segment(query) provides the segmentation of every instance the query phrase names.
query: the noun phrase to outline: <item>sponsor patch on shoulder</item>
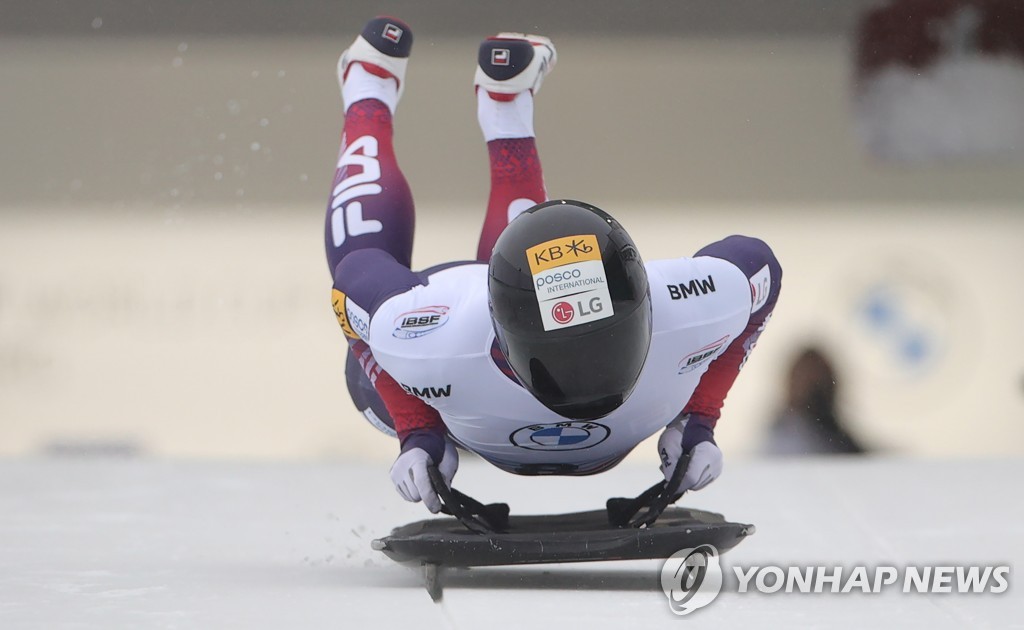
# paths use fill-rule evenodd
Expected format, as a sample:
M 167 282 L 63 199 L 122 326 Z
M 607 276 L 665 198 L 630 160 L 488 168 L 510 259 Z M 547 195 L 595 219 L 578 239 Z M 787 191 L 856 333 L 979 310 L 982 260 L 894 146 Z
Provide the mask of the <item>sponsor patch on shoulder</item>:
M 713 359 L 726 345 L 729 339 L 727 335 L 689 354 L 680 360 L 678 367 L 678 374 L 683 374 L 694 370 Z
M 348 298 L 345 293 L 337 289 L 332 289 L 332 307 L 344 334 L 347 338 L 369 340 L 369 326 L 370 318 L 368 313 Z
M 769 266 L 766 264 L 750 278 L 750 283 L 752 303 L 751 313 L 756 312 L 766 304 L 770 292 L 771 284 L 771 276 Z
M 421 337 L 437 330 L 448 322 L 450 307 L 441 305 L 429 306 L 403 313 L 395 318 L 393 336 L 400 339 L 412 339 Z
M 592 234 L 561 237 L 541 243 L 526 250 L 544 330 L 552 330 L 570 327 L 610 317 L 614 312 L 597 238 Z
M 346 307 L 347 297 L 343 292 L 337 289 L 332 289 L 332 307 L 341 328 L 345 336 L 356 340 L 358 337 L 352 328 L 348 320 L 346 313 Z

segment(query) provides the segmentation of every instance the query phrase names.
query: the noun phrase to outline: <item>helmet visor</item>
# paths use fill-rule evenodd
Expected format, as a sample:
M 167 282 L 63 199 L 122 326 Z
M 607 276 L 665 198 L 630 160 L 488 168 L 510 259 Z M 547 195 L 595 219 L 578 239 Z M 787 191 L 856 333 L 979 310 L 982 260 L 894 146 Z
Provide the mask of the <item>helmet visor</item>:
M 564 417 L 575 419 L 595 419 L 605 416 L 626 401 L 635 386 L 648 354 L 651 336 L 651 313 L 649 297 L 645 297 L 631 313 L 610 326 L 595 323 L 573 328 L 526 336 L 507 330 L 497 330 L 499 343 L 510 365 L 526 388 L 544 405 Z

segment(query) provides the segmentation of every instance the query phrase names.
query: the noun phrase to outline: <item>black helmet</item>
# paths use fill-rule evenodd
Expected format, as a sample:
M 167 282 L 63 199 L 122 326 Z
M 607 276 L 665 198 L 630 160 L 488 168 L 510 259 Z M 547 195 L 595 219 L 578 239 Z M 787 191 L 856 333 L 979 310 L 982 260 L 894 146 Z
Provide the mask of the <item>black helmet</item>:
M 592 205 L 572 200 L 553 200 L 535 206 L 514 219 L 497 239 L 490 261 L 488 285 L 491 315 L 499 346 L 521 383 L 537 400 L 560 415 L 575 419 L 598 419 L 620 406 L 632 392 L 645 362 L 651 339 L 651 304 L 646 270 L 633 240 L 614 218 Z

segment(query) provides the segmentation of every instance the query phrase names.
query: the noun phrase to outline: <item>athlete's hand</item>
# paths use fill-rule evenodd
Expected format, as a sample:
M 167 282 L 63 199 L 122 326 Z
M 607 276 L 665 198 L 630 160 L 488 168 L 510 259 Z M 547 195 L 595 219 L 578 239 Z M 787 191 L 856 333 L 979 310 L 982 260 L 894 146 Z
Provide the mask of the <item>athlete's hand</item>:
M 390 476 L 399 494 L 406 500 L 412 502 L 422 501 L 425 507 L 432 513 L 438 513 L 442 506 L 441 500 L 434 490 L 427 470 L 428 466 L 434 463 L 434 458 L 426 451 L 431 450 L 440 450 L 432 444 L 424 444 L 425 448 L 415 444 L 423 440 L 407 440 L 401 454 L 391 467 Z M 459 461 L 457 449 L 451 440 L 443 439 L 443 454 L 438 469 L 449 488 L 457 470 Z
M 666 480 L 670 480 L 681 457 L 685 454 L 689 454 L 689 463 L 680 484 L 679 492 L 702 489 L 715 480 L 723 471 L 723 456 L 713 439 L 713 420 L 694 414 L 690 414 L 676 419 L 665 428 L 659 440 L 658 448 L 661 461 L 660 468 Z

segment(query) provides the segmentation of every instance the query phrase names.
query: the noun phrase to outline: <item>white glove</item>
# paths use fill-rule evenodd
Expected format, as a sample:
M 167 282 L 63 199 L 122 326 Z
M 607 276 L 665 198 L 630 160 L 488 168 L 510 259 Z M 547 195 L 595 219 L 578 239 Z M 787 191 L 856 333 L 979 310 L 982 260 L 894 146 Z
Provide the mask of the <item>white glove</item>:
M 714 442 L 708 440 L 696 443 L 689 451 L 690 457 L 688 466 L 680 484 L 679 492 L 702 489 L 719 477 L 723 469 L 723 454 Z M 685 416 L 669 424 L 659 438 L 658 448 L 661 461 L 660 468 L 666 480 L 670 480 L 680 459 L 684 453 L 684 436 L 688 422 Z
M 432 513 L 438 513 L 443 505 L 433 488 L 427 470 L 428 465 L 433 463 L 432 458 L 422 448 L 412 448 L 399 456 L 391 467 L 390 475 L 397 491 L 406 500 L 412 502 L 422 501 L 425 507 Z M 449 487 L 458 468 L 459 458 L 456 447 L 451 440 L 446 440 L 444 456 L 438 468 L 445 482 Z

